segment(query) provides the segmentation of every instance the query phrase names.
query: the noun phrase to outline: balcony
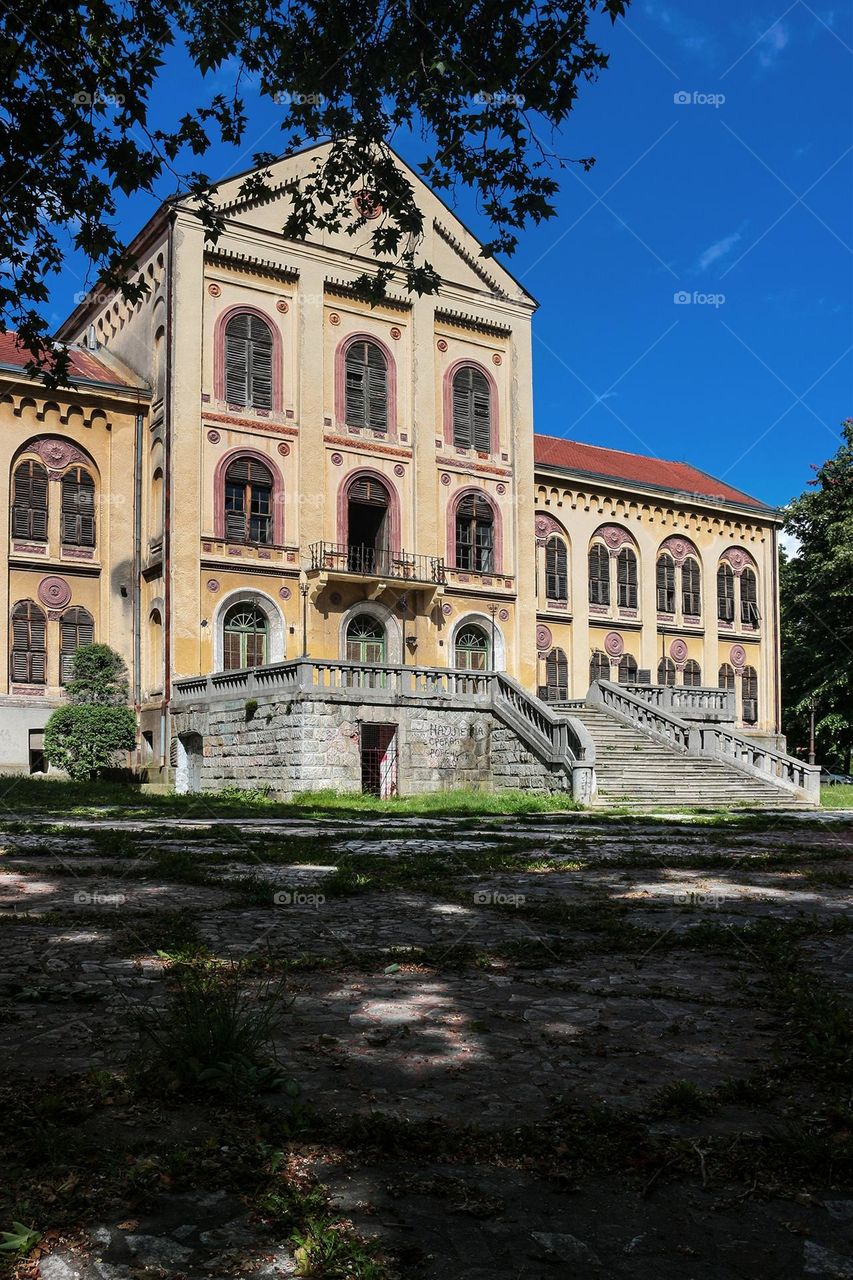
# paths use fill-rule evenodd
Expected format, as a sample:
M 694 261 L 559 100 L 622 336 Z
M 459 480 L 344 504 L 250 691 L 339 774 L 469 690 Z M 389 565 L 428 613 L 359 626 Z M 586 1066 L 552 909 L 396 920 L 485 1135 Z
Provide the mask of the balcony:
M 307 571 L 310 575 L 321 575 L 327 580 L 340 578 L 355 579 L 377 583 L 389 581 L 410 583 L 414 587 L 430 587 L 436 590 L 446 584 L 445 561 L 440 557 L 412 554 L 402 551 L 396 554 L 367 545 L 345 545 L 321 542 L 309 546 L 310 565 Z

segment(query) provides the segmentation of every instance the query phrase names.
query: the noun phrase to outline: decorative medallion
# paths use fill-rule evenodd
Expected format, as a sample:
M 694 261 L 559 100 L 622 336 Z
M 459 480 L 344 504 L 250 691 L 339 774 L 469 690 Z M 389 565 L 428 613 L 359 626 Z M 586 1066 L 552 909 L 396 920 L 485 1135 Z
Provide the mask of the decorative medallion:
M 289 456 L 290 452 L 290 445 L 284 442 L 282 442 L 277 446 L 277 450 L 281 457 L 285 457 Z
M 335 606 L 341 605 L 342 598 L 341 594 L 337 591 L 333 591 L 330 595 L 329 599 L 331 603 Z
M 443 473 L 441 476 L 441 483 L 446 486 L 451 485 L 451 476 L 447 473 Z
M 393 340 L 398 341 L 401 339 L 402 333 L 400 327 L 395 326 L 390 329 L 390 335 Z
M 688 539 L 678 536 L 674 536 L 666 539 L 661 546 L 661 551 L 668 551 L 672 556 L 676 564 L 680 566 L 689 555 L 698 555 L 694 546 Z
M 207 582 L 207 589 L 212 593 L 216 593 L 219 591 L 220 587 L 219 581 L 215 578 L 210 578 Z
M 496 353 L 492 355 L 492 361 L 494 365 L 499 366 L 502 364 L 502 358 L 500 354 Z
M 444 603 L 441 608 L 444 616 L 449 616 L 452 612 L 452 607 L 449 603 Z
M 537 541 L 543 545 L 552 534 L 560 534 L 563 532 L 560 525 L 550 516 L 543 514 L 537 514 L 535 521 L 535 530 Z
M 360 217 L 366 220 L 373 220 L 379 217 L 383 212 L 381 204 L 376 199 L 375 193 L 366 188 L 362 188 L 354 193 L 353 200 L 353 205 Z
M 341 466 L 343 462 L 343 458 L 341 454 L 337 452 L 332 454 L 330 459 L 333 465 L 337 466 Z
M 506 491 L 506 485 L 502 483 L 497 483 L 496 490 L 497 494 L 501 496 L 505 495 Z
M 509 617 L 509 612 L 506 608 L 502 608 L 499 612 L 498 616 L 501 621 L 504 622 L 508 621 Z
M 282 314 L 287 314 L 289 310 L 289 305 L 287 301 L 283 299 L 279 299 L 276 304 L 277 311 Z
M 448 344 L 446 340 L 440 337 L 437 342 L 437 347 L 439 351 L 444 352 L 448 351 Z
M 329 322 L 334 326 L 338 326 L 341 322 L 341 318 L 338 313 L 332 312 L 329 316 Z
M 394 473 L 399 479 L 405 475 L 405 467 L 401 464 L 397 463 L 394 468 Z
M 736 575 L 740 576 L 744 569 L 751 564 L 751 558 L 747 552 L 739 548 L 730 548 L 723 553 L 721 559 L 728 561 Z
M 284 586 L 279 589 L 279 595 L 281 599 L 285 601 L 291 598 L 291 592 L 290 587 Z
M 216 430 L 211 429 L 207 433 L 207 441 L 212 444 L 216 444 L 221 440 L 220 433 Z
M 60 470 L 74 462 L 88 462 L 87 456 L 69 442 L 59 439 L 46 439 L 34 443 L 31 447 L 32 451 L 38 454 L 49 468 L 53 470 Z
M 545 652 L 552 647 L 553 637 L 550 628 L 544 625 L 539 625 L 536 629 L 536 641 L 538 652 Z
M 38 598 L 46 606 L 57 609 L 61 609 L 70 601 L 72 594 L 71 588 L 64 578 L 57 576 L 49 576 L 42 579 L 38 587 Z
M 732 666 L 741 671 L 746 664 L 747 658 L 747 654 L 745 649 L 742 645 L 736 644 L 731 647 L 729 656 Z
M 208 286 L 208 292 L 211 297 L 219 297 L 221 294 L 221 289 L 220 285 L 212 281 Z
M 621 657 L 624 651 L 624 641 L 621 635 L 615 632 L 609 632 L 605 638 L 604 643 L 604 648 L 609 657 L 616 659 Z
M 620 526 L 610 524 L 601 526 L 596 532 L 596 536 L 600 537 L 605 543 L 611 551 L 616 551 L 626 543 L 632 543 L 631 535 L 625 529 Z
M 677 664 L 682 663 L 686 660 L 688 653 L 688 647 L 686 643 L 683 639 L 677 638 L 670 643 L 670 655 Z

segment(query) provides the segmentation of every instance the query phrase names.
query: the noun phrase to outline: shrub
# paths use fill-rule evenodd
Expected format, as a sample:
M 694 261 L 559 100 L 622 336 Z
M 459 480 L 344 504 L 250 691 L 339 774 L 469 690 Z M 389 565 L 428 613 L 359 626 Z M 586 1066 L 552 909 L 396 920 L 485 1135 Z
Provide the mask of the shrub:
M 91 644 L 77 648 L 72 660 L 71 679 L 67 682 L 66 690 L 69 702 L 76 704 L 96 704 L 108 706 L 120 706 L 128 701 L 128 681 L 125 663 L 121 656 L 106 644 Z
M 136 723 L 134 713 L 127 707 L 89 704 L 63 706 L 53 712 L 46 725 L 44 743 L 45 753 L 50 763 L 65 770 L 73 780 L 88 782 L 113 763 L 118 752 L 134 749 L 136 740 Z

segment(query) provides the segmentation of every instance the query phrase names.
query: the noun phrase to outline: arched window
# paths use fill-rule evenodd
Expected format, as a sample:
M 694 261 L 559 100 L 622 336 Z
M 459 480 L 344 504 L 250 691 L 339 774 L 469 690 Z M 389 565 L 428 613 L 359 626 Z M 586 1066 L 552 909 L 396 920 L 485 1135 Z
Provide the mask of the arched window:
M 347 660 L 366 665 L 384 664 L 386 660 L 386 634 L 382 623 L 373 616 L 362 614 L 352 619 L 348 625 L 346 633 L 346 652 Z
M 626 684 L 636 682 L 638 671 L 638 665 L 634 656 L 626 652 L 620 658 L 618 670 L 618 679 L 619 683 Z
M 10 659 L 10 678 L 13 683 L 42 685 L 46 683 L 46 621 L 44 612 L 31 600 L 17 602 L 12 611 L 12 643 Z
M 617 563 L 617 599 L 619 607 L 635 609 L 638 603 L 638 583 L 637 560 L 636 553 L 630 548 L 624 547 L 618 552 Z
M 568 664 L 565 652 L 560 648 L 554 648 L 548 654 L 546 660 L 546 697 L 550 700 L 566 700 L 568 696 Z
M 726 563 L 721 563 L 718 569 L 717 576 L 717 604 L 718 620 L 725 622 L 734 622 L 734 574 L 732 568 Z
M 693 557 L 687 557 L 683 563 L 681 571 L 681 585 L 682 613 L 686 616 L 697 617 L 701 616 L 701 575 L 699 563 Z
M 472 366 L 464 366 L 453 376 L 452 391 L 453 438 L 456 447 L 473 448 L 480 452 L 487 453 L 491 451 L 491 391 L 488 380 L 482 371 Z
M 727 663 L 723 663 L 720 667 L 718 673 L 718 689 L 725 690 L 733 691 L 735 688 L 735 673 L 733 667 Z
M 149 616 L 148 631 L 147 684 L 149 694 L 163 691 L 163 635 L 162 616 L 159 609 L 152 609 Z
M 28 460 L 19 464 L 14 473 L 13 486 L 11 530 L 12 537 L 38 541 L 47 541 L 48 531 L 48 478 L 46 469 L 36 461 Z
M 223 670 L 234 670 L 263 665 L 267 662 L 269 624 L 266 614 L 257 606 L 245 602 L 235 604 L 226 612 L 223 623 Z
M 757 626 L 760 619 L 757 601 L 757 579 L 754 571 L 747 567 L 742 572 L 740 581 L 741 619 L 742 624 L 749 626 Z
M 241 543 L 267 544 L 273 541 L 272 497 L 273 489 L 273 477 L 268 467 L 253 458 L 238 457 L 228 465 L 224 480 L 225 537 L 228 542 Z
M 345 360 L 346 423 L 350 426 L 363 427 L 384 431 L 388 430 L 388 374 L 386 357 L 380 347 L 375 343 L 366 340 L 353 342 L 347 350 Z
M 589 600 L 591 604 L 610 605 L 610 557 L 608 549 L 601 543 L 594 543 L 590 549 L 588 558 L 589 572 Z
M 229 320 L 225 330 L 224 351 L 225 397 L 228 403 L 243 407 L 271 409 L 273 400 L 272 376 L 273 336 L 269 325 L 259 317 L 249 313 L 238 313 Z
M 455 568 L 482 573 L 494 572 L 494 514 L 488 502 L 478 495 L 470 494 L 461 499 L 456 510 L 455 525 Z
M 92 644 L 94 640 L 94 621 L 90 613 L 83 608 L 76 607 L 66 610 L 60 620 L 60 685 L 66 685 L 72 677 L 73 659 L 79 647 Z
M 699 665 L 696 661 L 691 659 L 686 662 L 683 671 L 683 685 L 687 687 L 701 687 L 701 669 Z
M 659 556 L 656 565 L 656 586 L 657 608 L 658 612 L 675 613 L 675 562 L 671 556 L 665 553 Z
M 676 669 L 674 661 L 668 657 L 662 657 L 658 664 L 657 684 L 661 686 L 674 686 L 676 678 Z
M 455 644 L 455 664 L 457 668 L 476 671 L 485 671 L 489 664 L 489 642 L 485 631 L 477 625 L 469 624 L 461 627 L 457 633 Z
M 546 597 L 549 601 L 564 602 L 568 601 L 568 555 L 566 543 L 563 539 L 555 535 L 548 539 L 545 552 L 546 572 Z
M 756 670 L 750 666 L 745 666 L 742 673 L 742 703 L 744 724 L 755 724 L 758 719 L 758 679 Z
M 83 467 L 74 467 L 63 475 L 61 481 L 61 540 L 63 545 L 90 547 L 95 546 L 95 487 L 93 477 Z
M 594 650 L 591 657 L 590 664 L 590 684 L 600 680 L 610 680 L 610 660 L 606 653 L 600 650 Z

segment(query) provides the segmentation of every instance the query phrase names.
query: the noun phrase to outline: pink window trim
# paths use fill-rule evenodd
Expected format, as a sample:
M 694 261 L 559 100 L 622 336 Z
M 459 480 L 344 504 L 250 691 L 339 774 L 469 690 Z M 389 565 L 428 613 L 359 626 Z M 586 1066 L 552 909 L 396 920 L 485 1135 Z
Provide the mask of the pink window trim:
M 259 318 L 268 326 L 272 334 L 273 345 L 272 354 L 272 412 L 280 413 L 282 409 L 283 391 L 283 353 L 281 333 L 275 321 L 261 309 L 247 305 L 238 304 L 227 309 L 218 316 L 214 330 L 214 397 L 219 401 L 226 402 L 225 369 L 225 330 L 228 322 L 238 314 L 250 314 Z
M 272 475 L 273 484 L 272 503 L 273 525 L 273 544 L 281 546 L 284 541 L 284 494 L 282 478 L 275 463 L 265 454 L 257 450 L 238 447 L 225 454 L 219 461 L 214 474 L 214 530 L 216 538 L 225 539 L 225 476 L 227 469 L 237 458 L 244 457 L 252 458 L 265 466 Z
M 349 349 L 354 343 L 367 341 L 375 344 L 382 352 L 386 360 L 387 376 L 387 436 L 396 437 L 398 432 L 396 363 L 390 348 L 376 335 L 366 332 L 358 332 L 346 336 L 339 344 L 335 351 L 334 369 L 335 418 L 338 428 L 346 428 L 346 356 Z
M 495 380 L 489 370 L 474 360 L 463 358 L 453 363 L 445 372 L 443 382 L 443 415 L 445 443 L 454 446 L 453 415 L 453 381 L 455 376 L 462 368 L 469 367 L 476 369 L 485 376 L 490 388 L 490 416 L 491 454 L 496 454 L 499 449 L 498 392 Z
M 355 481 L 362 478 L 371 478 L 380 483 L 388 493 L 389 499 L 390 539 L 390 550 L 392 555 L 399 556 L 401 548 L 400 531 L 400 507 L 399 496 L 394 486 L 382 472 L 369 468 L 358 468 L 347 475 L 343 480 L 338 490 L 337 501 L 337 516 L 338 544 L 344 547 L 348 546 L 348 497 L 350 488 Z
M 458 568 L 456 561 L 456 544 L 455 525 L 456 515 L 459 504 L 465 497 L 473 495 L 483 498 L 489 505 L 493 513 L 493 568 L 490 575 L 495 576 L 504 574 L 502 550 L 502 520 L 501 511 L 488 493 L 476 486 L 468 486 L 457 491 L 447 506 L 446 540 L 447 544 L 447 565 L 452 568 Z M 472 570 L 464 572 L 476 572 Z

